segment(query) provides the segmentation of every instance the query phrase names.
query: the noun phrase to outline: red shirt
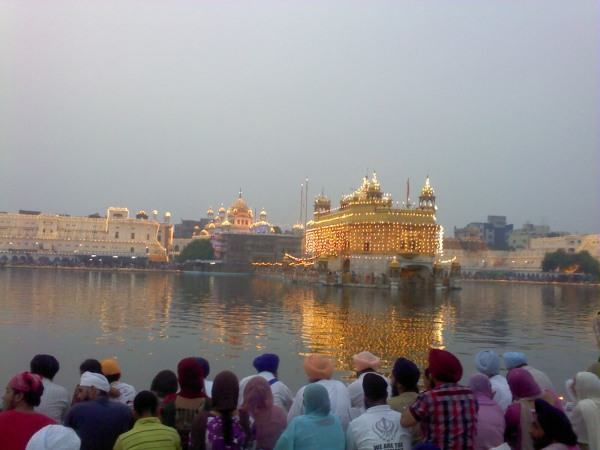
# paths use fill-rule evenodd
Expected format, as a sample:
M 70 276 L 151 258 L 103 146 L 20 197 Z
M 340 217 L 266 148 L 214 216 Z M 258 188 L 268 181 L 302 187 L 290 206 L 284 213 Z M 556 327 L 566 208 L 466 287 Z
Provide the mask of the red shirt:
M 2 442 L 1 446 L 2 450 L 25 450 L 26 446 L 32 435 L 42 428 L 48 425 L 57 424 L 54 420 L 44 415 L 33 412 L 23 412 L 14 410 L 11 410 L 0 413 L 0 434 Z
M 425 441 L 434 443 L 442 450 L 474 450 L 474 439 L 477 427 L 477 420 L 478 404 L 470 389 L 456 384 L 449 383 L 421 393 L 410 407 L 411 414 L 421 423 L 424 434 Z

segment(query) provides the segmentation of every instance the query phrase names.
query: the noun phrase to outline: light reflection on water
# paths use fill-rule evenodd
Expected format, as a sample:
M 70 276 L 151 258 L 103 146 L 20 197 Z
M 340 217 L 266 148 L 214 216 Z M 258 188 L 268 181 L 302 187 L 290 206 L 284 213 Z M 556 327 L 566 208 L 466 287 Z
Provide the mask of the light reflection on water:
M 293 389 L 304 383 L 301 355 L 315 351 L 329 354 L 335 358 L 340 378 L 350 377 L 351 354 L 367 349 L 381 356 L 386 372 L 397 356 L 404 355 L 424 365 L 429 346 L 447 347 L 462 359 L 467 375 L 473 370 L 473 356 L 479 349 L 493 347 L 500 352 L 519 349 L 527 353 L 532 364 L 548 372 L 560 390 L 564 379 L 597 359 L 598 353 L 591 327 L 591 319 L 600 308 L 600 289 L 591 287 L 476 283 L 466 283 L 461 292 L 390 292 L 385 290 L 345 289 L 286 284 L 274 280 L 241 276 L 208 276 L 189 274 L 95 272 L 56 270 L 2 269 L 0 273 L 0 382 L 6 382 L 11 375 L 27 368 L 28 361 L 36 353 L 48 352 L 57 356 L 63 366 L 56 380 L 67 385 L 75 384 L 78 364 L 85 358 L 117 356 L 121 362 L 124 378 L 140 389 L 147 388 L 154 374 L 165 368 L 174 368 L 178 360 L 185 356 L 202 355 L 211 360 L 212 376 L 220 370 L 232 369 L 242 377 L 252 372 L 251 360 L 259 353 L 269 351 L 278 353 L 282 359 L 280 375 Z

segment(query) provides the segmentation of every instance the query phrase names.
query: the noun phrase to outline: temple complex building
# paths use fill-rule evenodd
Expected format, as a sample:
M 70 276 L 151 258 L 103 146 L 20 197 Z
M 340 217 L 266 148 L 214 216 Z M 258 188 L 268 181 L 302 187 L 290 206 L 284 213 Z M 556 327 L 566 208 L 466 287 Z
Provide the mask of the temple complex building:
M 436 258 L 442 254 L 443 229 L 436 221 L 436 198 L 428 177 L 420 193 L 418 204 L 413 206 L 408 199 L 403 207 L 394 206 L 391 195 L 382 192 L 376 173 L 370 178 L 364 177 L 361 186 L 351 194 L 342 197 L 338 208 L 332 210 L 330 201 L 323 193 L 314 200 L 314 218 L 306 224 L 306 253 L 310 256 L 318 259 L 321 269 L 355 276 L 388 277 L 393 270 L 399 270 L 404 276 L 416 275 L 426 282 L 431 278 Z

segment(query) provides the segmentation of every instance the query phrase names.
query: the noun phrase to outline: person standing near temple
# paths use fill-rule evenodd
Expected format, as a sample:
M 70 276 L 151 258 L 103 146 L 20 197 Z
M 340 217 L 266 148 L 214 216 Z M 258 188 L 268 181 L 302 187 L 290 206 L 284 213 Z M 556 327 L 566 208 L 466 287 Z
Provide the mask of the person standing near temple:
M 304 410 L 304 389 L 312 384 L 317 383 L 325 387 L 328 393 L 331 412 L 334 416 L 338 417 L 345 431 L 350 421 L 350 398 L 346 386 L 340 381 L 331 379 L 334 371 L 334 366 L 331 359 L 323 355 L 312 354 L 305 357 L 304 362 L 304 369 L 310 383 L 302 387 L 297 392 L 287 418 L 289 424 L 294 418 L 303 414 Z
M 55 420 L 43 414 L 35 412 L 34 408 L 40 404 L 44 389 L 42 378 L 38 375 L 27 372 L 23 372 L 14 376 L 9 382 L 2 398 L 4 411 L 0 412 L 0 442 L 2 450 L 24 450 L 31 437 L 39 430 L 48 425 L 56 424 Z
M 249 380 L 256 376 L 261 376 L 269 383 L 273 396 L 274 405 L 281 407 L 287 414 L 292 404 L 293 400 L 293 396 L 289 388 L 283 382 L 278 379 L 278 370 L 280 361 L 278 355 L 269 353 L 265 353 L 255 358 L 253 362 L 254 367 L 259 374 L 253 375 L 243 378 L 240 382 L 240 396 L 239 403 L 242 404 L 244 400 L 244 389 Z
M 42 377 L 44 391 L 39 406 L 35 407 L 35 411 L 44 414 L 53 419 L 58 423 L 62 423 L 68 409 L 71 403 L 71 397 L 66 388 L 53 382 L 53 380 L 60 368 L 58 360 L 53 355 L 38 354 L 30 361 L 30 372 Z
M 505 422 L 504 413 L 500 406 L 493 400 L 493 394 L 491 380 L 484 374 L 479 373 L 472 375 L 469 379 L 469 386 L 474 394 L 478 404 L 477 423 L 477 433 L 475 439 L 475 450 L 487 450 L 500 445 L 504 442 Z
M 121 381 L 121 369 L 116 359 L 111 358 L 107 358 L 101 361 L 102 372 L 112 386 L 110 398 L 133 408 L 133 402 L 136 395 L 136 389 L 131 385 Z M 117 395 L 114 398 L 113 395 Z
M 133 417 L 130 408 L 123 404 L 109 400 L 110 384 L 104 375 L 90 372 L 83 372 L 78 387 L 78 402 L 68 411 L 63 424 L 75 430 L 81 440 L 81 450 L 112 450 L 113 446 L 119 435 L 129 430 L 133 424 Z
M 350 422 L 346 435 L 346 450 L 371 450 L 376 448 L 387 449 L 410 450 L 412 437 L 411 430 L 400 426 L 401 414 L 391 409 L 387 403 L 388 393 L 388 384 L 384 378 L 375 373 L 368 373 L 362 378 L 363 382 L 364 399 L 366 411 L 361 415 Z
M 353 363 L 353 367 L 356 373 L 357 379 L 348 385 L 348 391 L 351 403 L 351 418 L 355 418 L 361 415 L 365 410 L 365 400 L 363 388 L 363 382 L 364 376 L 368 373 L 374 373 L 380 376 L 385 381 L 388 388 L 388 393 L 391 393 L 391 389 L 387 380 L 384 376 L 377 373 L 381 363 L 380 358 L 367 351 L 363 351 L 352 356 Z
M 425 441 L 435 444 L 442 450 L 474 450 L 474 440 L 477 428 L 477 402 L 470 388 L 458 384 L 462 376 L 463 369 L 459 360 L 450 352 L 431 348 L 428 359 L 428 367 L 425 372 L 429 389 L 420 394 L 415 402 L 402 412 L 401 425 L 405 427 L 411 427 L 421 423 Z
M 475 357 L 475 365 L 478 371 L 489 378 L 492 388 L 494 401 L 499 405 L 501 409 L 505 412 L 508 407 L 512 402 L 512 394 L 506 378 L 500 374 L 500 357 L 492 350 L 479 351 Z

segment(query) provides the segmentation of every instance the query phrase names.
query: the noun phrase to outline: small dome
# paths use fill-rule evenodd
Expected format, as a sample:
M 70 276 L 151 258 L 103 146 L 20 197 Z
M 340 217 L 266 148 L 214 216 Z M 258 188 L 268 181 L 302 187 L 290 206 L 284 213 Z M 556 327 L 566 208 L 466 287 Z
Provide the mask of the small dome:
M 259 216 L 260 220 L 266 220 L 267 216 L 267 213 L 265 209 L 262 209 L 260 213 L 259 212 Z
M 228 228 L 232 226 L 231 222 L 229 220 L 225 219 L 221 224 L 221 227 L 224 228 Z
M 222 206 L 221 206 L 218 211 L 219 214 L 224 214 L 226 213 L 226 209 Z
M 204 236 L 208 236 L 209 234 L 207 230 L 202 230 L 200 233 L 200 235 Z
M 435 193 L 433 188 L 431 187 L 429 177 L 427 177 L 426 180 L 425 184 L 422 189 L 421 192 L 421 196 L 426 197 L 430 197 L 434 196 Z
M 167 211 L 168 212 L 165 212 L 164 216 L 167 217 L 171 217 L 172 213 L 171 215 L 171 212 Z
M 213 216 L 214 214 L 214 212 L 212 208 L 209 208 L 207 211 L 207 216 Z

